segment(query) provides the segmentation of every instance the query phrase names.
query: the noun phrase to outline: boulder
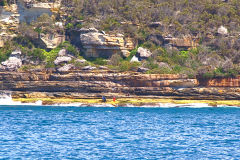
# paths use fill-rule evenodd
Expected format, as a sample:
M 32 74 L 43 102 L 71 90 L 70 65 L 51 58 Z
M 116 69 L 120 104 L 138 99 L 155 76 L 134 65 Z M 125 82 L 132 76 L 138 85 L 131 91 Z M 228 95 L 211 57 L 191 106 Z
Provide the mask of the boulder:
M 11 57 L 20 57 L 22 54 L 20 50 L 16 50 L 11 53 Z
M 58 65 L 62 63 L 66 63 L 72 60 L 72 58 L 71 57 L 63 56 L 61 57 L 57 57 L 55 61 L 54 62 L 55 65 Z
M 58 52 L 58 56 L 62 57 L 60 56 L 66 56 L 67 52 L 67 50 L 66 49 L 62 49 Z
M 96 67 L 88 66 L 86 66 L 81 69 L 86 70 L 92 70 L 96 69 Z
M 1 63 L 1 64 L 0 68 L 4 70 L 15 70 L 21 67 L 22 65 L 22 60 L 20 58 L 14 57 L 9 57 L 9 59 Z
M 57 69 L 57 71 L 62 72 L 66 72 L 73 68 L 75 66 L 72 64 L 65 64 L 64 66 Z
M 104 70 L 108 70 L 108 67 L 104 66 L 99 66 L 99 69 Z
M 138 72 L 144 73 L 145 72 L 149 71 L 149 69 L 148 68 L 140 67 L 139 67 L 137 71 Z
M 156 27 L 162 26 L 162 22 L 152 22 L 147 26 L 154 28 L 158 28 Z
M 149 50 L 142 47 L 139 47 L 137 51 L 139 59 L 140 58 L 147 58 L 151 56 L 152 54 Z
M 84 59 L 78 59 L 75 61 L 83 64 L 87 61 Z
M 227 35 L 228 33 L 228 29 L 226 27 L 222 26 L 219 27 L 217 32 L 219 33 L 217 34 L 223 35 Z
M 2 62 L 0 68 L 4 70 L 15 70 L 21 67 L 23 62 L 22 63 L 21 54 L 22 54 L 20 50 L 16 50 L 12 52 L 10 56 L 6 61 Z
M 130 62 L 139 62 L 139 61 L 138 57 L 134 56 L 133 56 Z

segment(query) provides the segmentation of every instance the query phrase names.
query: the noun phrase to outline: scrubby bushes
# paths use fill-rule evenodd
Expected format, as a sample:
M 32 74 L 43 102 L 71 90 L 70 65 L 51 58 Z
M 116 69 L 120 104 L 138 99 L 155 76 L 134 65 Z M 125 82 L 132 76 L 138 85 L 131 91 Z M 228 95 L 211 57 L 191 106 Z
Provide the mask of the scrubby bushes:
M 16 45 L 15 47 L 14 44 L 11 42 L 6 42 L 3 48 L 0 48 L 0 62 L 4 61 L 8 59 L 12 51 L 16 49 Z
M 28 54 L 29 58 L 30 56 L 32 60 L 36 60 L 41 61 L 45 60 L 46 56 L 45 58 L 44 51 L 43 50 L 39 48 L 35 48 L 34 50 L 33 48 L 33 51 L 28 52 L 27 56 Z
M 5 0 L 1 0 L 0 2 L 0 6 L 5 6 L 7 4 Z

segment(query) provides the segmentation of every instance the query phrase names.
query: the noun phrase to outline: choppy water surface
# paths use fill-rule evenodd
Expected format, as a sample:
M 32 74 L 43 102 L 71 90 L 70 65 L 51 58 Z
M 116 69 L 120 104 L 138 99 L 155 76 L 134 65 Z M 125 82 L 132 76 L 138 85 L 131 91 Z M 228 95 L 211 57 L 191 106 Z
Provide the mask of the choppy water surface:
M 91 108 L 69 107 L 48 107 L 26 106 L 12 107 L 0 106 L 0 159 L 81 159 L 240 159 L 240 109 L 236 108 L 137 108 Z

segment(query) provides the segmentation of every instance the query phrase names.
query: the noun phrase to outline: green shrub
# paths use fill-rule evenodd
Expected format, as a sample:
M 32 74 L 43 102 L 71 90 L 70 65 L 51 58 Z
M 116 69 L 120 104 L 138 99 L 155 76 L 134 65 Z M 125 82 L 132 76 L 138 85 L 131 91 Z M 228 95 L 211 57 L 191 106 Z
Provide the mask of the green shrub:
M 40 60 L 41 61 L 45 60 L 46 56 L 44 55 L 44 51 L 43 50 L 39 48 L 36 48 L 32 51 L 28 52 L 28 54 L 26 54 L 32 58 L 30 59 L 36 60 Z
M 213 71 L 214 77 L 215 78 L 222 78 L 226 76 L 226 75 L 222 68 L 218 68 Z
M 107 63 L 106 59 L 101 58 L 97 58 L 95 59 L 92 61 L 90 61 L 94 64 L 99 65 L 107 65 Z
M 214 77 L 214 73 L 212 72 L 207 72 L 203 74 L 202 77 L 202 78 L 207 79 L 215 78 Z
M 73 46 L 70 42 L 66 41 L 64 42 L 57 47 L 60 48 L 64 48 L 68 51 L 67 52 L 77 57 L 81 55 L 81 54 L 77 48 Z
M 179 65 L 175 65 L 173 69 L 173 73 L 177 73 L 175 74 L 180 73 L 183 71 L 183 67 Z
M 34 46 L 32 42 L 26 37 L 20 36 L 16 37 L 12 40 L 17 44 L 15 45 L 22 45 L 19 47 L 24 47 L 25 49 L 25 47 L 29 49 L 35 48 L 34 47 Z
M 128 71 L 136 71 L 140 65 L 140 63 L 138 62 L 132 62 L 126 61 L 122 61 L 119 67 L 119 70 L 123 72 Z
M 54 61 L 56 58 L 60 50 L 59 46 L 58 48 L 56 48 L 52 50 L 49 52 L 48 52 L 44 50 L 42 50 L 44 55 L 46 57 L 45 61 L 46 59 L 46 66 L 44 67 L 48 68 L 52 68 L 55 67 Z
M 10 50 L 4 51 L 6 50 L 0 49 L 0 62 L 2 62 L 8 59 L 12 51 Z
M 131 51 L 130 54 L 126 59 L 128 61 L 130 61 L 133 57 L 134 56 L 137 54 L 138 47 L 137 47 Z
M 144 66 L 150 69 L 160 68 L 159 67 L 157 63 L 155 63 L 154 59 L 149 58 L 147 61 L 146 65 Z
M 108 63 L 108 65 L 112 65 L 117 66 L 121 63 L 122 60 L 123 62 L 123 58 L 118 54 L 114 54 L 114 56 L 113 54 Z
M 0 2 L 0 6 L 6 6 L 7 4 L 6 0 L 1 0 Z
M 66 25 L 66 29 L 73 29 L 74 27 L 75 26 L 71 23 L 69 23 Z
M 110 31 L 113 30 L 113 29 L 118 27 L 121 26 L 121 25 L 115 17 L 108 17 L 107 19 L 103 21 L 102 25 L 102 29 L 106 31 Z
M 189 51 L 180 51 L 180 56 L 184 58 L 188 58 L 189 56 Z
M 147 74 L 171 74 L 172 73 L 171 69 L 164 67 L 160 68 L 155 68 L 148 71 L 147 70 Z
M 129 71 L 130 69 L 130 65 L 132 64 L 128 61 L 123 61 L 120 65 L 119 67 L 120 71 Z
M 67 53 L 70 53 L 77 57 L 81 55 L 80 54 L 79 52 L 74 46 L 70 45 L 65 49 L 69 52 Z
M 228 70 L 228 71 L 226 75 L 228 77 L 235 77 L 240 73 L 235 69 L 232 69 Z

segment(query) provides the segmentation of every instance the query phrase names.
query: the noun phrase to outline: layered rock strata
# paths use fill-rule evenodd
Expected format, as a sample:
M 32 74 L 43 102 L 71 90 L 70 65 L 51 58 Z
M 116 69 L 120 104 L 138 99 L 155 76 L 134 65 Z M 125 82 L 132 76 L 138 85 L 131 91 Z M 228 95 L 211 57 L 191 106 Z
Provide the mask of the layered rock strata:
M 162 75 L 152 74 L 152 75 L 133 73 L 115 73 L 108 71 L 89 72 L 85 71 L 77 70 L 75 71 L 61 73 L 49 71 L 34 72 L 0 72 L 0 89 L 11 91 L 14 97 L 20 97 L 25 98 L 30 96 L 34 97 L 34 95 L 50 97 L 89 98 L 100 97 L 98 96 L 104 95 L 109 96 L 116 95 L 120 97 L 132 96 L 169 97 L 169 96 L 176 99 L 233 99 L 240 100 L 240 85 L 239 81 L 240 77 L 233 79 L 226 79 L 221 81 L 228 81 L 228 83 L 233 85 L 226 87 L 225 83 L 212 83 L 213 80 L 207 80 L 211 86 L 202 86 L 197 79 L 189 79 L 183 75 Z M 238 80 L 238 83 L 234 82 Z
M 83 28 L 79 30 L 80 36 L 80 44 L 81 42 L 83 48 L 86 50 L 85 55 L 88 57 L 103 57 L 108 58 L 112 56 L 114 54 L 118 54 L 122 55 L 126 57 L 130 55 L 130 50 L 133 50 L 135 47 L 134 41 L 133 39 L 128 37 L 124 37 L 124 35 L 120 34 L 107 34 L 103 32 L 99 31 L 94 28 L 91 28 L 87 29 Z

